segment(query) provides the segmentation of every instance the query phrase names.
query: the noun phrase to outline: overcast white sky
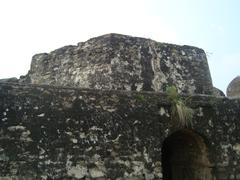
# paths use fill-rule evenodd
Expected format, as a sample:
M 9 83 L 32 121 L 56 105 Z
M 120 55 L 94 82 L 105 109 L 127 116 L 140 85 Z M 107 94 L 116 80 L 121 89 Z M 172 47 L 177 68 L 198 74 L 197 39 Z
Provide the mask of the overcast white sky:
M 161 42 L 165 42 L 183 45 L 185 44 L 199 47 L 204 49 L 209 55 L 208 59 L 214 85 L 224 91 L 231 80 L 238 75 L 240 75 L 240 39 L 239 35 L 240 29 L 239 21 L 240 13 L 240 3 L 236 0 L 212 0 L 210 3 L 209 0 L 138 0 L 0 0 L 0 78 L 18 77 L 26 74 L 30 67 L 31 57 L 37 53 L 48 52 L 66 45 L 75 44 L 93 37 L 109 33 L 117 33 L 150 38 Z

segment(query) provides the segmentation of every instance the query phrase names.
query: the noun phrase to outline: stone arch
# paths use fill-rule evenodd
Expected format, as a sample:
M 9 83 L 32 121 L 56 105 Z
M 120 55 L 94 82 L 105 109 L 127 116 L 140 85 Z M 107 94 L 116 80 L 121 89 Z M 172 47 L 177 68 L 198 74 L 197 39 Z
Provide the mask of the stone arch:
M 184 129 L 175 132 L 165 139 L 163 143 L 162 150 L 162 162 L 163 176 L 163 180 L 212 180 L 212 167 L 210 162 L 208 158 L 208 150 L 207 146 L 204 141 L 204 140 L 200 135 L 193 131 L 188 129 Z

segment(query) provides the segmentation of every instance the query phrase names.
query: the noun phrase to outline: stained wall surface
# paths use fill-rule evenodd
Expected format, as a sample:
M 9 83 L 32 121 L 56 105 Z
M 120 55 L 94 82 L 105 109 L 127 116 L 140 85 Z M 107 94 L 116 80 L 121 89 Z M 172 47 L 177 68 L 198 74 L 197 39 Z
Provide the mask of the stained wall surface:
M 170 114 L 170 105 L 165 94 L 152 92 L 141 92 L 77 89 L 35 85 L 25 85 L 0 83 L 0 178 L 47 179 L 119 179 L 163 179 L 162 169 L 162 149 L 164 141 L 173 134 L 184 129 L 172 129 Z M 207 157 L 211 167 L 210 171 L 213 177 L 218 180 L 240 179 L 240 99 L 218 98 L 204 95 L 191 96 L 188 104 L 194 111 L 193 126 L 187 129 L 203 139 L 202 144 L 205 144 Z M 199 145 L 199 152 L 203 151 Z
M 21 78 L 19 82 L 35 84 L 44 84 L 61 86 L 109 90 L 110 89 L 121 90 L 154 91 L 163 92 L 167 85 L 175 85 L 180 92 L 191 94 L 212 94 L 213 88 L 209 69 L 205 52 L 202 49 L 190 46 L 182 46 L 171 44 L 161 43 L 148 39 L 116 34 L 106 34 L 80 43 L 76 46 L 65 46 L 49 53 L 44 53 L 33 56 L 30 70 L 26 76 Z

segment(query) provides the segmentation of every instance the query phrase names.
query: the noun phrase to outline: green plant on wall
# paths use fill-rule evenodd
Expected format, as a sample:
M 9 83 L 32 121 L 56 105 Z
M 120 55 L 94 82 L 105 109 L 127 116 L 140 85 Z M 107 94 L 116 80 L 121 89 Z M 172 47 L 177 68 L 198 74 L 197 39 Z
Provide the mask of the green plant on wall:
M 191 108 L 186 105 L 186 101 L 182 100 L 178 93 L 177 88 L 174 86 L 168 86 L 166 89 L 166 93 L 169 100 L 171 104 L 171 119 L 173 123 L 173 125 L 181 128 L 188 127 L 192 125 L 193 111 Z

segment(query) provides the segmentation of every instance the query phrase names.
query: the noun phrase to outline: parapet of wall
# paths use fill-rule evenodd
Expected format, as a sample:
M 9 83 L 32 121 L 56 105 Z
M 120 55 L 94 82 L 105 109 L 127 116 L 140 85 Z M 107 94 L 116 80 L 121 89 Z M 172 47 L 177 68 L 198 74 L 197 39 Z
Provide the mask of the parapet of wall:
M 169 112 L 170 105 L 165 94 L 150 92 L 134 92 L 107 90 L 96 90 L 65 88 L 35 85 L 24 85 L 1 83 L 0 88 L 0 177 L 31 179 L 85 179 L 149 179 L 162 179 L 163 159 L 162 149 L 164 142 L 173 132 L 170 127 L 171 122 Z M 211 96 L 192 96 L 189 104 L 195 112 L 193 120 L 193 127 L 189 129 L 203 138 L 207 148 L 207 157 L 211 164 L 209 171 L 217 180 L 230 179 L 239 179 L 240 175 L 240 99 L 230 100 L 226 98 L 218 98 Z
M 36 84 L 44 84 L 71 87 L 98 89 L 104 89 L 148 91 L 157 91 L 163 92 L 167 85 L 173 85 L 177 86 L 179 92 L 194 94 L 212 94 L 212 83 L 206 56 L 204 50 L 190 46 L 184 46 L 162 43 L 147 39 L 116 34 L 108 34 L 99 37 L 93 38 L 85 42 L 80 43 L 76 46 L 67 46 L 48 53 L 44 53 L 33 56 L 30 70 L 28 74 L 20 79 L 20 82 Z

